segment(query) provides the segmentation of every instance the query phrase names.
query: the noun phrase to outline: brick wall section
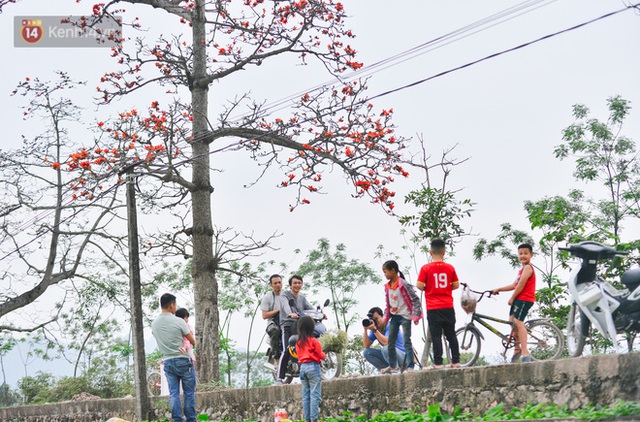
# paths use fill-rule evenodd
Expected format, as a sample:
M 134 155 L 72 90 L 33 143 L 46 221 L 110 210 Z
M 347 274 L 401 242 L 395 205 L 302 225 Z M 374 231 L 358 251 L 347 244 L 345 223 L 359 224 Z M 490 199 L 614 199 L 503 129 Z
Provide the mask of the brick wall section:
M 457 404 L 464 411 L 480 413 L 501 402 L 510 407 L 521 407 L 529 403 L 551 402 L 576 408 L 588 403 L 610 404 L 617 400 L 640 401 L 640 352 L 621 355 L 610 355 L 553 361 L 459 369 L 452 369 L 373 377 L 349 377 L 324 382 L 321 416 L 339 416 L 345 411 L 372 416 L 380 412 L 412 408 L 417 411 L 425 411 L 428 405 L 440 403 L 442 411 L 451 412 Z M 207 413 L 212 420 L 228 420 L 259 419 L 265 422 L 273 420 L 274 407 L 285 407 L 292 419 L 302 419 L 300 385 L 290 385 L 200 393 L 197 396 L 197 408 L 202 413 Z M 114 416 L 133 421 L 134 404 L 132 399 L 117 399 L 53 404 L 0 409 L 0 421 L 25 422 L 89 422 L 104 421 Z M 167 398 L 155 399 L 156 417 L 169 417 Z

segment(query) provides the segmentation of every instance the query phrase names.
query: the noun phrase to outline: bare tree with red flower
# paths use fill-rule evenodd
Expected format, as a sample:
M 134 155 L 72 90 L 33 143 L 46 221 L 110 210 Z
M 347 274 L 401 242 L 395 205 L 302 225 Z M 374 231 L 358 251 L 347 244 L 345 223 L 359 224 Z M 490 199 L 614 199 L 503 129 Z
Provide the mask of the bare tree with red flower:
M 290 209 L 310 203 L 312 195 L 322 191 L 323 172 L 333 169 L 340 170 L 352 188 L 354 197 L 368 197 L 392 214 L 395 192 L 390 188 L 395 178 L 409 175 L 401 164 L 405 140 L 395 134 L 391 121 L 392 109 L 378 110 L 366 101 L 364 81 L 345 81 L 308 92 L 292 102 L 287 116 L 272 116 L 267 108 L 244 93 L 233 99 L 216 119 L 211 116 L 209 105 L 211 85 L 281 56 L 294 55 L 305 65 L 317 60 L 331 74 L 336 76 L 363 66 L 355 60 L 356 50 L 349 44 L 355 35 L 345 27 L 346 13 L 342 4 L 332 0 L 245 1 L 215 0 L 115 0 L 96 4 L 91 8 L 91 20 L 112 19 L 130 15 L 121 8 L 124 3 L 174 18 L 175 27 L 163 28 L 165 34 L 152 41 L 141 31 L 139 37 L 113 38 L 119 44 L 110 51 L 117 63 L 117 68 L 104 74 L 97 88 L 102 102 L 109 103 L 116 98 L 148 89 L 163 93 L 152 104 L 122 113 L 116 121 L 98 124 L 103 133 L 102 144 L 92 151 L 80 152 L 68 169 L 90 171 L 100 179 L 135 162 L 158 183 L 156 193 L 169 190 L 163 196 L 181 204 L 189 196 L 190 222 L 183 216 L 185 227 L 176 231 L 169 246 L 165 236 L 162 247 L 176 246 L 181 254 L 191 257 L 196 316 L 198 377 L 203 383 L 218 379 L 219 322 L 216 273 L 220 268 L 221 257 L 213 243 L 216 230 L 212 220 L 211 155 L 236 150 L 246 150 L 264 172 L 272 168 L 284 175 L 278 187 L 294 190 Z M 136 17 L 123 22 L 127 30 L 143 29 L 142 21 Z M 267 243 L 249 242 L 250 249 Z M 0 0 L 0 10 L 12 1 Z M 234 113 L 241 113 L 241 118 L 230 118 Z

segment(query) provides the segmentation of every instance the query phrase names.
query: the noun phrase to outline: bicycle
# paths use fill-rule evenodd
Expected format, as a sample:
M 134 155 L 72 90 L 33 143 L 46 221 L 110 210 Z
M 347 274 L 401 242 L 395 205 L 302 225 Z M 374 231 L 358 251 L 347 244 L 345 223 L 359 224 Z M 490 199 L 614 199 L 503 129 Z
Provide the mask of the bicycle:
M 515 347 L 516 343 L 515 332 L 515 323 L 487 315 L 477 313 L 474 309 L 471 315 L 471 321 L 464 326 L 456 330 L 456 336 L 458 340 L 461 355 L 460 364 L 464 367 L 474 366 L 480 356 L 482 342 L 484 337 L 474 322 L 476 322 L 500 338 L 504 349 L 502 355 L 505 361 L 508 350 Z M 527 345 L 533 360 L 551 360 L 559 358 L 564 348 L 564 337 L 559 328 L 549 321 L 544 319 L 532 319 L 524 322 L 528 336 Z M 503 334 L 486 321 L 491 321 L 510 326 L 511 330 L 508 334 Z M 477 302 L 481 301 L 484 296 L 491 297 L 493 293 L 489 290 L 481 292 L 470 290 L 479 296 Z M 431 338 L 428 334 L 425 344 L 425 350 L 431 350 Z M 444 340 L 445 350 L 450 363 L 451 357 L 447 342 Z M 465 283 L 461 285 L 468 287 Z
M 150 396 L 155 397 L 160 396 L 161 392 L 161 379 L 160 366 L 155 367 L 147 372 L 147 385 Z

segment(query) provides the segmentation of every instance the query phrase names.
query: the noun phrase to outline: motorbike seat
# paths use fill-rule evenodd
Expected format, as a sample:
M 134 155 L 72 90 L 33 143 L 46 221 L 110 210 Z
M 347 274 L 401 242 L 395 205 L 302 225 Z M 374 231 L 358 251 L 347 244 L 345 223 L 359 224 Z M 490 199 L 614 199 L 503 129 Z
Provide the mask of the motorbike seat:
M 625 285 L 627 289 L 632 292 L 640 285 L 640 268 L 633 268 L 624 272 L 621 278 L 621 282 Z
M 572 255 L 585 260 L 594 260 L 598 261 L 606 258 L 610 258 L 616 255 L 616 251 L 615 248 L 605 246 L 595 242 L 588 241 L 577 244 L 570 245 L 567 249 Z

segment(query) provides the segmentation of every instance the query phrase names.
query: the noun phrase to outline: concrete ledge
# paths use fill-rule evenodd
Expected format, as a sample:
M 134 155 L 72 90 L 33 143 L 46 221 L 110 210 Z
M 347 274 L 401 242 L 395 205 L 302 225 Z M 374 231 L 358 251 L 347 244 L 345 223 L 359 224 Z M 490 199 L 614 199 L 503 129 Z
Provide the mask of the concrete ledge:
M 370 417 L 385 411 L 411 409 L 420 412 L 425 411 L 429 405 L 439 403 L 443 412 L 451 413 L 457 405 L 463 411 L 481 413 L 502 402 L 507 407 L 522 407 L 529 403 L 553 403 L 575 409 L 588 403 L 611 404 L 617 400 L 640 401 L 640 353 L 609 355 L 551 361 L 458 369 L 451 369 L 372 377 L 349 377 L 324 382 L 321 416 L 339 416 L 346 410 L 358 415 L 365 414 Z M 200 413 L 206 413 L 214 420 L 229 420 L 258 419 L 272 422 L 274 407 L 285 407 L 292 419 L 302 419 L 301 404 L 301 390 L 299 384 L 248 389 L 224 390 L 197 394 L 197 407 Z M 103 421 L 115 416 L 133 421 L 134 399 L 116 399 L 29 406 L 0 409 L 0 421 L 57 422 Z M 156 418 L 168 417 L 168 399 L 162 397 L 154 400 Z

